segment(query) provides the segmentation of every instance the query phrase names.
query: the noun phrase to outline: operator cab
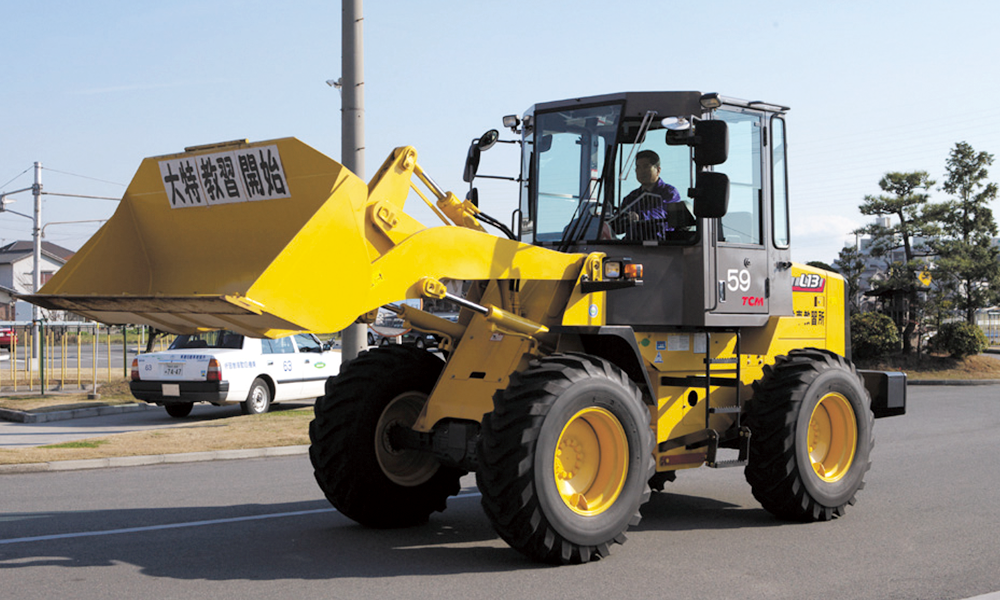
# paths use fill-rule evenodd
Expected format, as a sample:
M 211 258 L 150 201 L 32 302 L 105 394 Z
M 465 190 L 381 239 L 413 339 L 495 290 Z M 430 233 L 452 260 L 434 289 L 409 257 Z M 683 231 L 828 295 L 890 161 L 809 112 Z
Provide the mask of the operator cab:
M 519 240 L 568 252 L 605 252 L 610 260 L 627 260 L 644 265 L 644 286 L 613 291 L 607 295 L 607 323 L 702 327 L 763 325 L 769 315 L 791 314 L 791 286 L 785 156 L 784 107 L 758 102 L 746 102 L 698 92 L 643 92 L 590 97 L 535 105 L 519 119 L 504 119 L 522 134 L 522 154 Z

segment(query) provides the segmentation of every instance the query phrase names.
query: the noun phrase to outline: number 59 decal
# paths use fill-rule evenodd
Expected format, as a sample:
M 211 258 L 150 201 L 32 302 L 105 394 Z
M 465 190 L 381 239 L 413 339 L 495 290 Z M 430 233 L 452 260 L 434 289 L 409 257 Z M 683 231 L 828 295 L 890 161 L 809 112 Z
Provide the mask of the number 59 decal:
M 731 291 L 748 291 L 751 285 L 751 275 L 747 269 L 729 269 L 727 272 L 727 288 Z

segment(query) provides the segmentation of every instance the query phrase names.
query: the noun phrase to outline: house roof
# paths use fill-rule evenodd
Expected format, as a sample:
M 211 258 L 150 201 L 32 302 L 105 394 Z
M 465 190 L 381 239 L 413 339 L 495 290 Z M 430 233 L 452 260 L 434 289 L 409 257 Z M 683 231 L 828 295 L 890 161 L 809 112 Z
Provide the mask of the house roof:
M 19 240 L 0 247 L 0 264 L 8 264 L 32 255 L 34 247 L 32 241 Z M 76 253 L 51 242 L 42 241 L 41 246 L 41 250 L 42 254 L 55 259 L 59 262 L 64 263 Z

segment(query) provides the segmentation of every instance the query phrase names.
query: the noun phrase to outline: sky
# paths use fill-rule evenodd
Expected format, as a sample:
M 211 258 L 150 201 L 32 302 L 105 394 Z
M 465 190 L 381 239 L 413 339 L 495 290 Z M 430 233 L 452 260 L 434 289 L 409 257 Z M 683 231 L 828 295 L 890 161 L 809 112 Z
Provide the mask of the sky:
M 395 147 L 413 145 L 424 170 L 442 187 L 464 197 L 462 170 L 469 142 L 490 128 L 501 128 L 502 115 L 519 114 L 535 103 L 615 92 L 694 90 L 788 106 L 788 148 L 793 260 L 833 262 L 854 229 L 870 221 L 857 210 L 866 195 L 879 194 L 878 180 L 887 172 L 925 170 L 937 181 L 931 200 L 947 200 L 941 188 L 949 151 L 960 141 L 992 154 L 1000 153 L 1000 79 L 996 75 L 1000 46 L 994 39 L 1000 4 L 968 1 L 717 2 L 507 0 L 499 2 L 381 0 L 364 3 L 365 180 Z M 120 198 L 143 157 L 179 152 L 188 146 L 245 138 L 254 141 L 294 136 L 333 158 L 341 158 L 340 95 L 324 82 L 341 76 L 341 3 L 336 1 L 174 0 L 169 2 L 0 0 L 4 29 L 0 49 L 0 193 L 32 186 L 33 163 L 41 162 L 44 192 Z M 76 251 L 116 209 L 116 201 L 45 195 L 42 210 L 44 239 Z M 482 210 L 508 223 L 518 198 L 515 184 L 499 181 L 478 181 Z M 480 174 L 517 175 L 517 146 L 500 144 L 483 156 Z M 32 220 L 0 212 L 0 242 L 31 239 Z M 31 215 L 31 193 L 9 195 L 7 209 Z M 412 205 L 412 215 L 429 225 L 436 223 L 427 208 Z M 994 163 L 990 180 L 1000 181 L 1000 163 Z

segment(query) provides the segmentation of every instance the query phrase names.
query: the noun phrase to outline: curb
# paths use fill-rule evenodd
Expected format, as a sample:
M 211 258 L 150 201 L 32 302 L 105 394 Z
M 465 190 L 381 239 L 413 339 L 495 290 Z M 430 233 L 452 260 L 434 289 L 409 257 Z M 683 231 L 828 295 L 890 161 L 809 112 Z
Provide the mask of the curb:
M 309 445 L 275 447 L 252 449 L 226 450 L 175 454 L 117 457 L 82 460 L 54 461 L 50 462 L 7 465 L 0 465 L 0 474 L 14 474 L 67 471 L 166 464 L 259 458 L 278 457 L 307 454 Z
M 137 404 L 111 405 L 105 405 L 68 410 L 34 413 L 0 408 L 0 420 L 21 423 L 41 423 L 73 419 L 119 414 L 157 408 L 156 406 L 143 403 Z

